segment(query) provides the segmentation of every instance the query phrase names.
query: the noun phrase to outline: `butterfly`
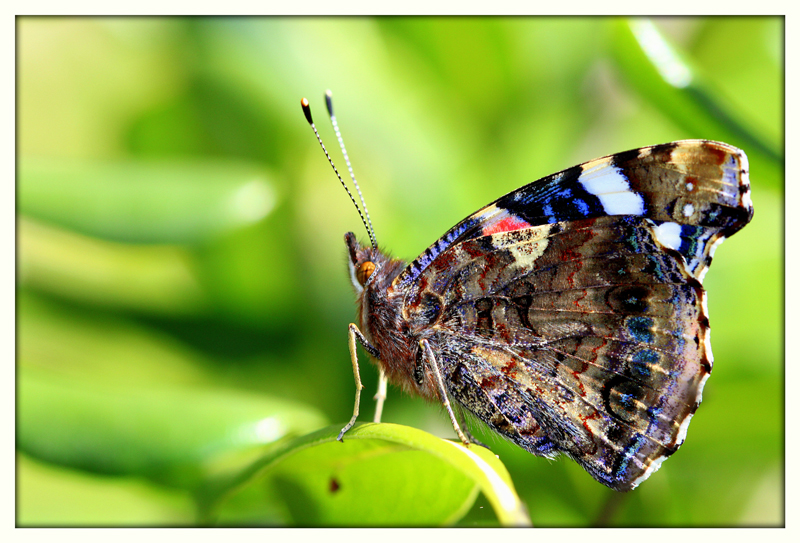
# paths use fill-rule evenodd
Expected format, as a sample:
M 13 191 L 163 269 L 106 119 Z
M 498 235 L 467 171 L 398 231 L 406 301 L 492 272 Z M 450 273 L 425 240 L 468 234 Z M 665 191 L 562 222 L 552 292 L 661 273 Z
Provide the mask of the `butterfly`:
M 345 235 L 350 275 L 357 297 L 357 323 L 349 326 L 349 344 L 357 390 L 353 417 L 339 435 L 340 441 L 357 419 L 361 387 L 356 346 L 360 344 L 380 370 L 376 421 L 380 420 L 387 381 L 444 406 L 459 437 L 466 446 L 473 441 L 464 424 L 465 417 L 476 419 L 528 452 L 550 458 L 563 454 L 573 459 L 600 483 L 619 491 L 631 490 L 647 478 L 684 443 L 689 423 L 700 403 L 703 388 L 712 368 L 707 301 L 702 282 L 718 244 L 744 227 L 753 217 L 747 157 L 743 151 L 725 143 L 703 140 L 685 140 L 631 150 L 586 162 L 520 187 L 463 219 L 410 263 L 393 257 L 378 248 L 368 215 L 364 221 L 371 243 L 361 244 L 352 232 Z M 328 93 L 327 107 L 355 184 Z M 316 134 L 307 101 L 303 99 L 303 111 Z

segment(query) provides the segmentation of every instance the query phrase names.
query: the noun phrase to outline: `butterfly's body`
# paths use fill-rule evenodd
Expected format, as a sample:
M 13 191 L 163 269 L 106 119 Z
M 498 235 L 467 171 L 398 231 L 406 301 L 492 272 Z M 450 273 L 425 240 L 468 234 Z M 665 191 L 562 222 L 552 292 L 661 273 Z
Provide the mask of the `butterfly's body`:
M 404 261 L 391 258 L 380 250 L 358 244 L 353 233 L 347 233 L 346 240 L 350 254 L 350 269 L 352 281 L 357 294 L 357 320 L 360 330 L 369 344 L 374 348 L 373 358 L 385 373 L 389 381 L 401 387 L 409 393 L 437 400 L 435 389 L 421 388 L 413 381 L 412 375 L 414 356 L 417 346 L 414 333 L 401 317 L 402 293 L 395 292 L 391 287 L 391 282 L 402 272 L 406 265 Z M 365 289 L 357 277 L 357 270 L 365 261 L 375 264 L 375 272 L 371 275 L 369 283 Z
M 390 381 L 413 393 L 449 406 L 450 399 L 508 439 L 532 453 L 551 457 L 561 453 L 571 456 L 601 483 L 621 491 L 635 487 L 681 445 L 712 366 L 705 292 L 700 283 L 718 243 L 745 225 L 752 216 L 744 153 L 725 144 L 696 140 L 645 148 L 592 161 L 522 187 L 463 220 L 410 264 L 391 258 L 372 246 L 361 246 L 350 232 L 346 237 L 352 278 L 358 297 L 358 338 Z M 458 432 L 453 409 L 448 410 Z

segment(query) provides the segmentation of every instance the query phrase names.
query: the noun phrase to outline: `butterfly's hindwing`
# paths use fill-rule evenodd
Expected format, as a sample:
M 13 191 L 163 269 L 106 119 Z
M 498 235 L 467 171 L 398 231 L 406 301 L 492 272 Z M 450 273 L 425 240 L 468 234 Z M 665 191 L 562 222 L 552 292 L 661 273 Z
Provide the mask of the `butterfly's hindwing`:
M 567 453 L 609 486 L 625 489 L 647 472 L 655 462 L 677 448 L 684 438 L 686 423 L 693 412 L 711 365 L 706 339 L 702 289 L 674 251 L 666 250 L 656 239 L 653 222 L 637 217 L 604 217 L 525 229 L 469 240 L 450 248 L 454 268 L 431 265 L 416 283 L 428 288 L 409 297 L 405 306 L 410 323 L 416 320 L 416 311 L 429 312 L 428 300 L 434 299 L 443 305 L 435 325 L 425 324 L 435 335 L 445 373 L 450 376 L 453 397 L 469 408 L 496 430 L 535 454 Z

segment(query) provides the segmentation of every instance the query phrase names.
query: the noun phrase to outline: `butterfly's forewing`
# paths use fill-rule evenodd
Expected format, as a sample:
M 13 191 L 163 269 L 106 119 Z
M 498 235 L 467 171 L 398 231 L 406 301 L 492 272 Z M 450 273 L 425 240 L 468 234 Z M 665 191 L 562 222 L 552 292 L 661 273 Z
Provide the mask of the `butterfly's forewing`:
M 712 366 L 704 292 L 700 283 L 716 244 L 745 225 L 752 215 L 744 154 L 732 147 L 713 142 L 690 141 L 657 146 L 593 161 L 516 190 L 466 219 L 406 268 L 394 283 L 406 290 L 403 314 L 413 333 L 428 337 L 436 345 L 450 393 L 458 402 L 506 437 L 531 452 L 543 455 L 568 454 L 605 485 L 623 491 L 634 487 L 681 445 Z
M 597 159 L 538 180 L 511 192 L 458 223 L 417 258 L 395 281 L 398 288 L 410 286 L 421 272 L 452 244 L 490 234 L 545 224 L 612 215 L 635 215 L 649 218 L 659 226 L 659 234 L 663 242 L 683 255 L 691 272 L 701 280 L 717 242 L 741 229 L 752 218 L 753 210 L 749 194 L 748 161 L 743 151 L 724 143 L 702 140 L 684 140 L 629 151 Z

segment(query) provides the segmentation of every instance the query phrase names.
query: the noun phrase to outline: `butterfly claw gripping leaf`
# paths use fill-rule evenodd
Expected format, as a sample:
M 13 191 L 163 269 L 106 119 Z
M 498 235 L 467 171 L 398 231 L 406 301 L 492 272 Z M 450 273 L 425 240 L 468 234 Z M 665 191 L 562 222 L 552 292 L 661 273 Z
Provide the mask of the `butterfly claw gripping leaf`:
M 597 159 L 528 184 L 504 196 L 458 223 L 410 264 L 390 257 L 373 245 L 361 245 L 351 232 L 346 235 L 351 274 L 358 298 L 357 338 L 389 380 L 412 393 L 446 405 L 456 431 L 464 438 L 450 403 L 471 413 L 496 432 L 533 454 L 550 457 L 567 454 L 602 484 L 622 492 L 636 487 L 682 444 L 712 367 L 706 296 L 701 284 L 717 246 L 748 223 L 753 216 L 746 156 L 741 150 L 721 142 L 686 140 L 633 150 Z M 355 342 L 350 352 L 356 366 Z

